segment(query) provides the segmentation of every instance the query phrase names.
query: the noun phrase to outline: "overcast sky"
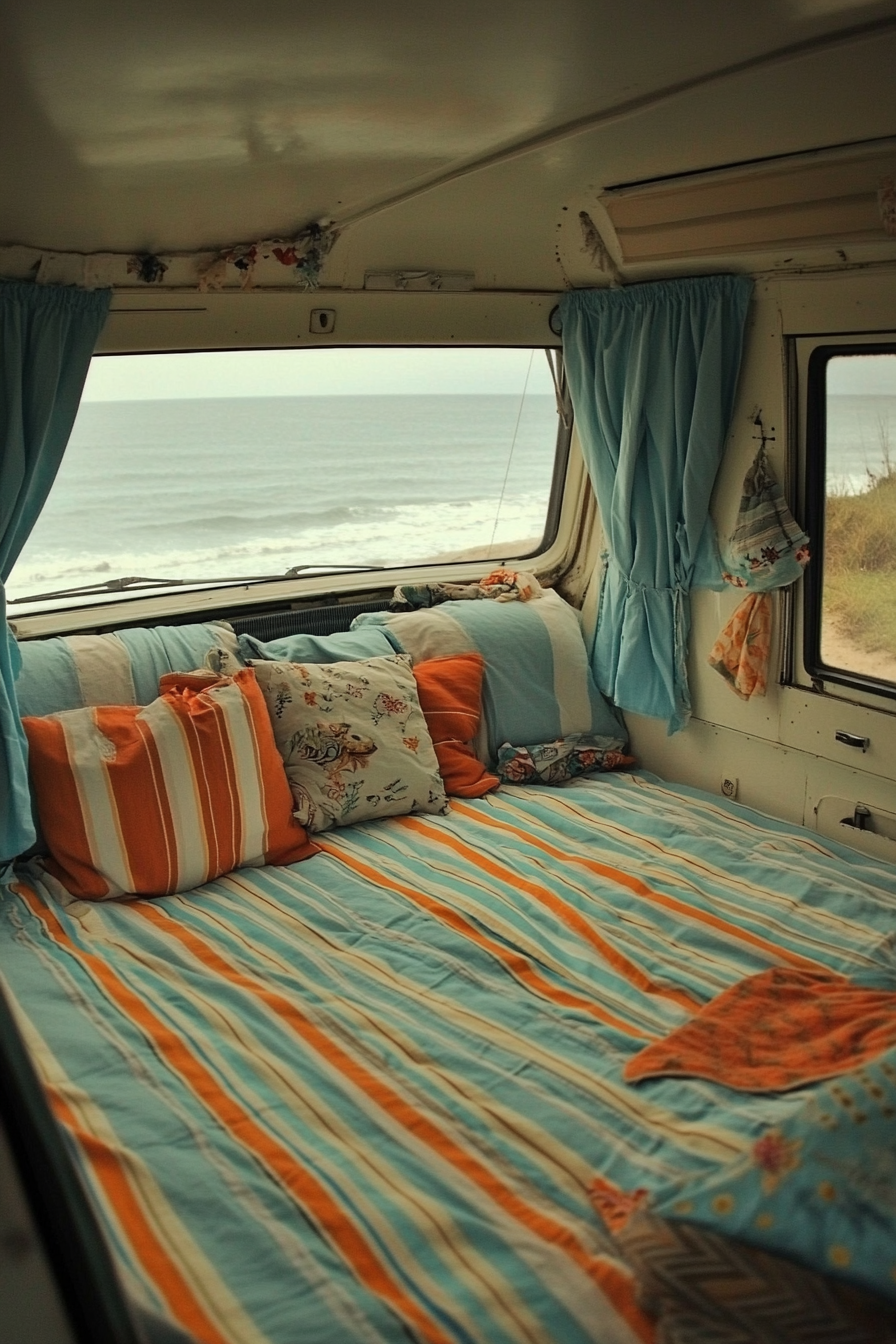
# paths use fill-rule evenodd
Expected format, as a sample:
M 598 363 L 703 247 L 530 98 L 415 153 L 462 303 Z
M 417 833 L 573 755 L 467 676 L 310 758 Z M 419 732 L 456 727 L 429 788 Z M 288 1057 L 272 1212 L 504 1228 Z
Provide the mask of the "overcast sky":
M 836 356 L 828 360 L 826 385 L 829 392 L 834 394 L 873 395 L 884 395 L 896 397 L 896 354 Z
M 522 349 L 407 349 L 393 348 L 313 349 L 297 350 L 260 350 L 94 357 L 82 399 L 92 401 L 270 396 L 480 393 L 521 395 L 525 386 L 529 394 L 552 394 L 553 388 L 545 356 L 539 349 L 533 353 Z M 827 388 L 833 394 L 896 395 L 896 355 L 834 356 L 827 365 Z
M 92 361 L 83 400 L 95 401 L 272 396 L 476 393 L 521 395 L 525 387 L 529 394 L 554 394 L 545 352 L 525 349 L 405 349 L 357 348 L 351 349 L 262 350 L 111 356 L 97 356 Z

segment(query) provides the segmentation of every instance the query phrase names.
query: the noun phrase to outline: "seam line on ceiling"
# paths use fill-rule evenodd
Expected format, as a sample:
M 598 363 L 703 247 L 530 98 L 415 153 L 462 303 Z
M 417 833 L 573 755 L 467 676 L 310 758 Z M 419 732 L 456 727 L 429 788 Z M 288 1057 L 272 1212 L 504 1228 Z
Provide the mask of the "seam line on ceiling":
M 600 112 L 589 114 L 459 165 L 339 218 L 339 227 L 344 228 L 415 199 L 441 187 L 491 167 L 498 166 L 580 134 L 610 125 L 717 82 L 754 70 L 785 63 L 896 30 L 896 17 L 891 16 L 806 39 L 764 52 L 617 104 Z

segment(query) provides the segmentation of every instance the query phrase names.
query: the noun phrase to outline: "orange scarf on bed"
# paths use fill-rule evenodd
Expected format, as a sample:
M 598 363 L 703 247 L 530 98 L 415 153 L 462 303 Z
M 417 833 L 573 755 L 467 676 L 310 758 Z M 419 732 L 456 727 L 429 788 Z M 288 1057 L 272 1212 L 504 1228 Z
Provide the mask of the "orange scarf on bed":
M 773 968 L 739 982 L 712 1000 L 689 1022 L 639 1052 L 626 1065 L 623 1076 L 629 1083 L 660 1076 L 696 1077 L 718 1082 L 737 1090 L 755 1092 L 780 1091 L 829 1078 L 857 1068 L 896 1043 L 896 992 L 866 989 L 831 971 Z

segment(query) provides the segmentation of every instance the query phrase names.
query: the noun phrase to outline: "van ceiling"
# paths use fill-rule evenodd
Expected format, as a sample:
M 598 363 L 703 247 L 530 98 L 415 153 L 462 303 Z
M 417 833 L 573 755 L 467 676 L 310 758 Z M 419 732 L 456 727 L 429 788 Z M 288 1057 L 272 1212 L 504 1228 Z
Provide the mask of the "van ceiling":
M 272 0 L 256 9 L 230 0 L 158 0 L 147 6 L 112 0 L 30 0 L 4 9 L 0 25 L 0 183 L 0 243 L 79 251 L 192 251 L 293 233 L 321 217 L 349 224 L 326 265 L 325 284 L 360 287 L 367 269 L 420 266 L 475 272 L 477 287 L 554 288 L 606 280 L 607 259 L 582 236 L 581 210 L 592 216 L 613 253 L 613 230 L 599 200 L 607 186 L 842 145 L 860 145 L 896 134 L 896 3 L 859 0 L 637 1 L 610 5 L 601 0 L 482 0 L 307 3 Z

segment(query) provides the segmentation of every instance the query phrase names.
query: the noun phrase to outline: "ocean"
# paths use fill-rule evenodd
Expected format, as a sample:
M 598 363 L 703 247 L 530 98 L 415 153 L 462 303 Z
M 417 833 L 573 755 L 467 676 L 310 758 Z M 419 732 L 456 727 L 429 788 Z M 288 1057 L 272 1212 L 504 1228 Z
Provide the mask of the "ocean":
M 896 396 L 830 394 L 827 400 L 827 493 L 859 493 L 868 488 L 872 477 L 886 472 L 888 461 L 896 471 Z
M 475 548 L 506 544 L 519 553 L 534 549 L 544 532 L 557 440 L 557 417 L 554 397 L 494 395 L 384 395 L 83 402 L 53 491 L 6 587 L 11 598 L 125 576 L 192 579 L 281 574 L 293 566 L 399 566 Z
M 131 575 L 192 580 L 281 574 L 293 566 L 400 566 L 496 545 L 518 555 L 535 548 L 544 532 L 557 436 L 557 410 L 552 396 L 518 396 L 385 395 L 84 402 L 52 494 L 6 586 L 12 598 Z M 896 397 L 836 395 L 828 400 L 828 492 L 859 492 L 896 452 Z

